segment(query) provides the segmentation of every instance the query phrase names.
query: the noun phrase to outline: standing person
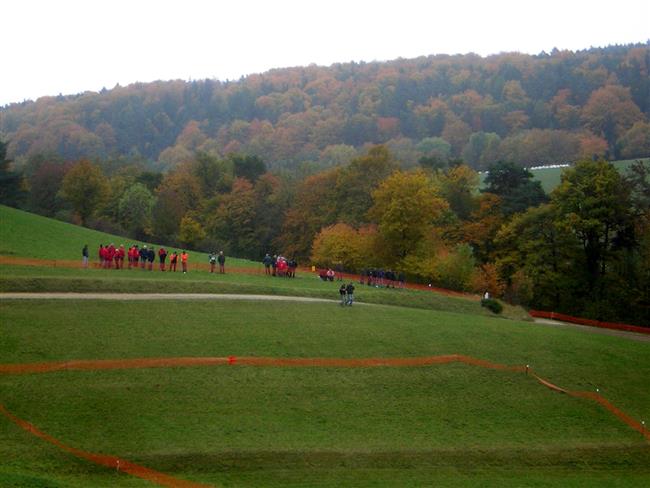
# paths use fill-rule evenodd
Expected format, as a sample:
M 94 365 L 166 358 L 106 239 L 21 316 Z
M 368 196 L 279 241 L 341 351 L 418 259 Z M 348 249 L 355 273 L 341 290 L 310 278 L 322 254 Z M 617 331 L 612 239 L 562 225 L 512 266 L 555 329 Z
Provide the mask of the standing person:
M 87 268 L 88 267 L 88 263 L 89 253 L 88 246 L 89 245 L 85 244 L 82 250 L 82 264 L 83 268 Z
M 347 302 L 347 296 L 346 298 L 347 289 L 345 283 L 342 283 L 339 289 L 340 297 L 340 304 L 341 306 L 345 306 Z
M 141 269 L 145 269 L 147 258 L 148 260 L 148 252 L 147 247 L 145 244 L 139 251 L 140 265 Z
M 273 259 L 269 254 L 270 253 L 266 253 L 266 254 L 262 261 L 264 265 L 265 269 L 265 274 L 270 276 L 271 272 L 271 267 Z
M 107 269 L 112 268 L 113 264 L 113 261 L 115 257 L 116 251 L 115 247 L 113 243 L 111 243 L 108 247 L 107 251 L 106 252 L 105 262 L 106 266 Z
M 351 307 L 354 301 L 354 291 L 355 287 L 351 281 L 346 287 L 347 299 L 346 304 Z
M 154 247 L 153 246 L 149 249 L 147 258 L 148 262 L 148 270 L 151 271 L 153 270 L 153 262 L 155 261 L 155 257 L 156 255 Z
M 224 274 L 225 272 L 225 264 L 226 258 L 222 250 L 221 252 L 220 250 L 217 260 L 219 264 L 220 274 Z
M 288 263 L 289 277 L 294 278 L 295 278 L 295 274 L 298 264 L 294 256 L 292 258 Z
M 117 250 L 115 258 L 116 262 L 116 269 L 123 269 L 123 264 L 125 255 L 125 251 L 124 246 L 122 243 Z
M 137 244 L 134 244 L 131 253 L 131 265 L 135 267 L 137 270 L 138 264 L 138 259 L 140 259 L 140 249 L 139 249 Z
M 187 270 L 188 254 L 187 253 L 184 249 L 181 254 L 181 260 L 182 270 L 184 274 L 188 271 Z
M 271 266 L 272 268 L 272 276 L 274 276 L 275 277 L 277 273 L 277 269 L 278 257 L 279 256 L 275 255 L 272 258 Z
M 167 256 L 167 252 L 165 248 L 161 247 L 158 252 L 159 260 L 160 271 L 165 271 L 165 261 Z
M 102 268 L 104 267 L 104 262 L 105 252 L 103 244 L 100 244 L 99 246 L 98 255 L 99 263 L 99 267 Z
M 216 253 L 210 253 L 209 255 L 210 273 L 214 273 L 217 260 Z
M 176 268 L 178 257 L 177 252 L 175 251 L 173 251 L 170 258 L 170 271 L 176 272 Z

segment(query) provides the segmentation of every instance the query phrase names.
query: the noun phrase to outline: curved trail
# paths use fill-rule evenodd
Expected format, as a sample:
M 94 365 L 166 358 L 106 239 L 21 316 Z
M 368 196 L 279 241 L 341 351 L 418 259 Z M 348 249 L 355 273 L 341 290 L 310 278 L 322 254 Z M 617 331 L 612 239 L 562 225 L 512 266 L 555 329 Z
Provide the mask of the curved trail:
M 118 301 L 157 300 L 231 300 L 254 301 L 287 301 L 311 303 L 338 303 L 339 299 L 332 299 L 276 295 L 226 294 L 192 293 L 90 293 L 68 292 L 5 292 L 0 294 L 0 299 L 17 299 L 90 300 L 114 300 Z M 591 333 L 621 337 L 642 342 L 650 342 L 650 334 L 643 334 L 632 332 L 591 327 L 552 320 L 535 318 L 532 323 L 548 326 L 573 329 Z M 369 306 L 376 305 L 362 302 L 355 302 L 355 305 Z
M 542 385 L 556 392 L 597 402 L 627 425 L 642 434 L 646 440 L 650 441 L 650 432 L 640 423 L 600 395 L 592 392 L 566 390 L 538 376 L 527 366 L 505 365 L 463 355 L 454 354 L 438 356 L 405 358 L 294 358 L 244 357 L 154 358 L 111 360 L 80 360 L 57 362 L 18 364 L 0 364 L 0 374 L 19 374 L 42 373 L 63 370 L 67 371 L 169 367 L 224 366 L 291 367 L 365 368 L 374 367 L 418 367 L 459 362 L 488 369 L 517 372 L 524 372 L 532 377 Z M 163 486 L 187 488 L 201 488 L 209 485 L 182 480 L 114 456 L 92 453 L 69 446 L 40 430 L 30 423 L 14 415 L 0 403 L 0 413 L 28 432 L 80 458 L 148 480 Z

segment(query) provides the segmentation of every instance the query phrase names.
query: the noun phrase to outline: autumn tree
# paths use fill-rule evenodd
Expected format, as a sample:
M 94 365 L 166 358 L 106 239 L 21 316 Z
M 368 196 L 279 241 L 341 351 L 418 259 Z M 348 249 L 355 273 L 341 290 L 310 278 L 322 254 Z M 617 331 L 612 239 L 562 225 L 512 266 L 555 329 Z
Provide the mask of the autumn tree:
M 196 219 L 189 215 L 185 215 L 181 220 L 179 228 L 179 241 L 189 248 L 194 248 L 202 241 L 206 238 L 206 232 L 202 225 Z
M 604 290 L 604 279 L 618 239 L 631 225 L 630 202 L 630 191 L 619 173 L 611 164 L 604 162 L 582 161 L 563 172 L 561 183 L 553 192 L 551 200 L 559 214 L 560 224 L 574 234 L 583 252 L 586 273 L 585 282 L 587 289 L 596 293 L 596 299 L 602 298 Z
M 334 168 L 327 171 L 308 177 L 297 186 L 292 202 L 286 212 L 282 224 L 282 230 L 277 239 L 277 245 L 285 254 L 303 257 L 309 256 L 314 236 L 324 227 L 334 224 L 337 218 L 337 204 L 335 191 L 339 173 L 339 168 Z
M 264 162 L 260 157 L 253 155 L 232 155 L 230 158 L 233 164 L 235 177 L 244 178 L 253 183 L 263 174 L 266 172 L 266 166 Z
M 378 224 L 378 230 L 384 241 L 394 264 L 405 257 L 416 248 L 419 242 L 448 207 L 448 203 L 440 197 L 431 181 L 425 172 L 419 170 L 411 173 L 397 171 L 380 183 L 377 189 L 372 193 L 373 205 L 367 214 Z
M 533 207 L 522 213 L 516 215 L 499 229 L 495 239 L 496 255 L 496 262 L 499 272 L 507 287 L 507 298 L 517 302 L 543 309 L 558 310 L 577 310 L 569 306 L 571 300 L 575 300 L 574 288 L 579 285 L 571 264 L 575 247 L 571 234 L 560 226 L 556 208 L 550 204 L 545 204 L 538 207 Z M 520 286 L 525 279 L 531 280 L 530 288 L 522 296 Z
M 388 150 L 385 146 L 374 146 L 364 155 L 354 159 L 349 165 L 338 172 L 334 192 L 328 197 L 334 200 L 338 215 L 343 222 L 353 225 L 359 225 L 366 222 L 366 215 L 373 203 L 372 192 L 380 183 L 397 168 L 397 164 Z
M 499 162 L 489 167 L 484 183 L 486 187 L 480 191 L 494 194 L 500 197 L 501 201 L 501 209 L 506 216 L 526 210 L 528 207 L 535 206 L 547 201 L 547 197 L 539 181 L 535 181 L 531 172 L 510 162 Z
M 62 183 L 61 190 L 61 194 L 72 206 L 75 212 L 79 215 L 82 225 L 86 225 L 88 219 L 99 207 L 106 195 L 108 190 L 107 181 L 100 167 L 87 160 L 81 160 L 72 166 L 65 176 Z
M 256 258 L 259 252 L 255 231 L 255 192 L 251 182 L 243 178 L 235 178 L 231 192 L 221 197 L 219 206 L 209 229 L 211 236 L 217 240 L 226 244 L 227 251 L 236 255 Z
M 130 232 L 136 239 L 142 239 L 147 235 L 151 234 L 152 214 L 152 210 L 154 206 L 155 200 L 150 191 L 143 184 L 137 183 L 127 189 L 122 196 L 119 202 L 119 219 L 122 226 Z
M 589 129 L 596 134 L 602 134 L 612 147 L 618 138 L 624 134 L 636 122 L 642 121 L 643 115 L 631 97 L 629 88 L 618 85 L 608 85 L 593 91 L 582 111 L 582 120 Z
M 454 166 L 443 172 L 438 172 L 433 175 L 433 181 L 439 190 L 440 194 L 448 203 L 450 208 L 460 220 L 467 220 L 477 206 L 477 193 L 479 182 L 479 178 L 477 173 L 469 167 L 463 164 Z
M 71 165 L 60 162 L 43 161 L 27 179 L 29 189 L 28 198 L 29 207 L 33 211 L 42 215 L 49 216 L 54 216 L 58 210 L 62 209 L 64 205 L 63 200 L 59 192 L 65 175 Z

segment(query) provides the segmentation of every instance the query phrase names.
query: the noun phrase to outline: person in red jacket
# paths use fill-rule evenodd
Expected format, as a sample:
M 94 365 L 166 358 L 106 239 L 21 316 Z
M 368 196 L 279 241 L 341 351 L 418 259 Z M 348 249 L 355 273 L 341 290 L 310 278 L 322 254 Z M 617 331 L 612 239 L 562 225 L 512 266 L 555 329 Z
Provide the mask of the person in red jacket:
M 169 271 L 171 271 L 175 272 L 178 258 L 177 252 L 175 251 L 173 251 L 170 258 L 170 267 Z
M 112 268 L 115 261 L 116 262 L 117 261 L 116 257 L 117 253 L 117 249 L 115 247 L 113 243 L 111 243 L 108 248 L 107 261 L 108 261 L 107 268 Z
M 184 249 L 181 254 L 181 262 L 183 274 L 187 272 L 187 267 L 188 255 L 186 251 Z

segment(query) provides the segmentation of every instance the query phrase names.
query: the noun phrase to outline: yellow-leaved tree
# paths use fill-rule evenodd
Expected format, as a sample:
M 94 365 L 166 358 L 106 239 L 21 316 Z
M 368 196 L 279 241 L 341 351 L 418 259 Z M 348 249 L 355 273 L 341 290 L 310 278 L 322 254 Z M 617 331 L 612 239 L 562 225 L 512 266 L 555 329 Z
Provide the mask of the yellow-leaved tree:
M 434 225 L 449 208 L 448 204 L 438 193 L 429 176 L 422 169 L 411 172 L 397 171 L 384 180 L 372 194 L 374 203 L 369 212 L 370 218 L 377 223 L 379 235 L 382 241 L 388 263 L 392 265 L 399 263 L 417 248 L 421 240 L 431 232 Z

